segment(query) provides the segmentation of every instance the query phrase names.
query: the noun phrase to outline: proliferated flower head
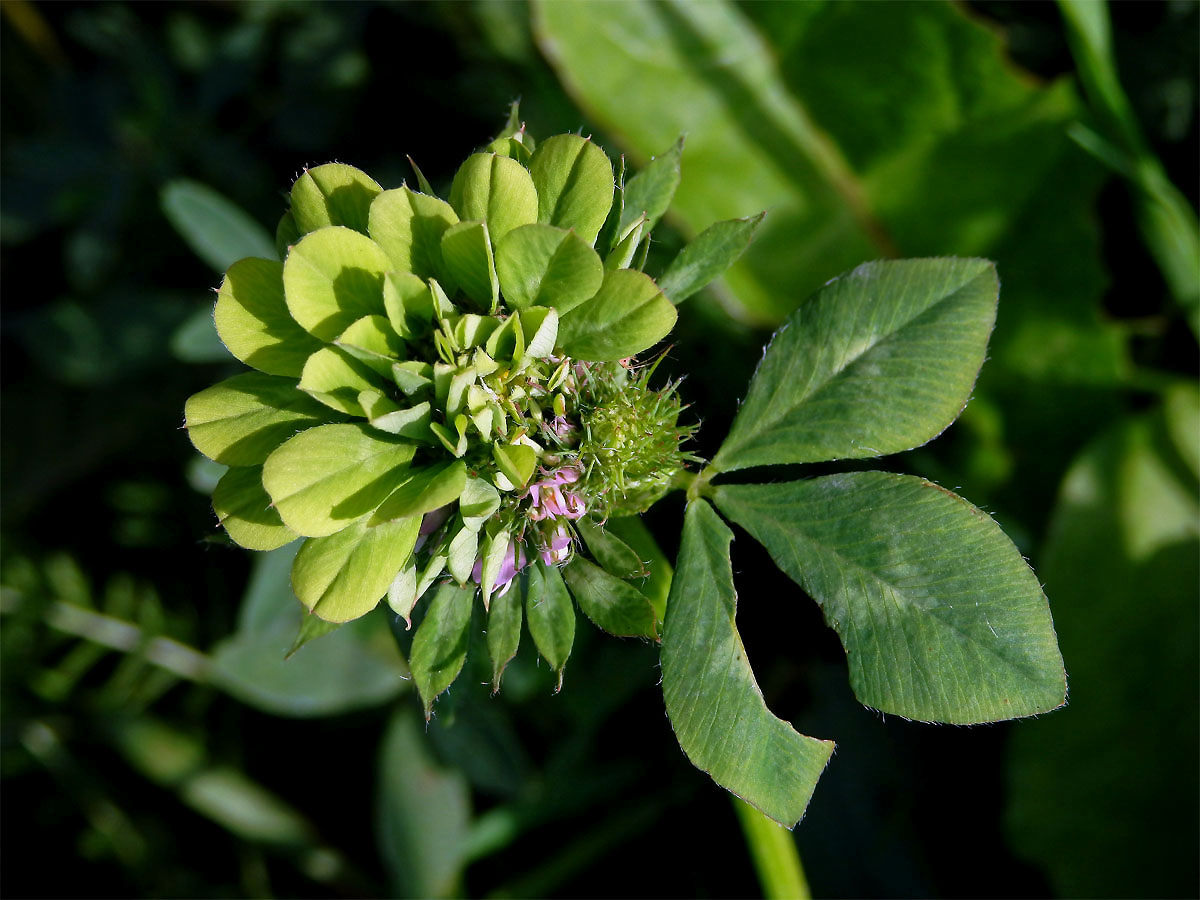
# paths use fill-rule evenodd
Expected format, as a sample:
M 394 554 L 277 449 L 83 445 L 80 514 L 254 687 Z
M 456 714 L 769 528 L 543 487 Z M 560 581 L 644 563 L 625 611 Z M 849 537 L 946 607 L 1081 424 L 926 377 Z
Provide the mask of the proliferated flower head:
M 649 238 L 646 213 L 624 209 L 623 179 L 596 143 L 567 133 L 535 145 L 513 118 L 502 136 L 460 166 L 446 201 L 436 196 L 418 171 L 419 188 L 384 189 L 363 172 L 341 163 L 310 168 L 295 183 L 276 237 L 282 261 L 246 258 L 231 266 L 219 291 L 214 321 L 229 351 L 252 368 L 190 398 L 185 412 L 190 436 L 200 452 L 230 467 L 213 494 L 214 509 L 234 542 L 265 551 L 304 537 L 293 568 L 293 589 L 314 616 L 335 624 L 369 612 L 383 597 L 406 622 L 427 590 L 442 585 L 413 645 L 413 672 L 420 677 L 418 643 L 434 641 L 476 593 L 488 613 L 497 687 L 509 647 L 493 647 L 492 631 L 511 633 L 493 608 L 525 573 L 530 633 L 560 675 L 573 631 L 563 620 L 564 580 L 589 618 L 613 633 L 658 637 L 655 605 L 637 593 L 636 553 L 603 526 L 611 519 L 643 511 L 665 492 L 690 458 L 679 446 L 692 430 L 677 423 L 682 407 L 673 385 L 651 390 L 652 367 L 630 362 L 665 337 L 677 319 L 674 305 L 639 267 Z M 427 706 L 448 683 L 417 677 Z

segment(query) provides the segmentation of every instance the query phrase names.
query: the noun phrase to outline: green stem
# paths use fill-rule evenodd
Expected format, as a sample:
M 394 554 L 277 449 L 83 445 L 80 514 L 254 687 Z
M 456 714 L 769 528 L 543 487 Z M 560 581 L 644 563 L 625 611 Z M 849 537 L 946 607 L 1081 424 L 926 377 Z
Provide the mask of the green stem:
M 792 833 L 741 799 L 731 797 L 766 900 L 808 900 L 811 896 Z
M 125 653 L 142 655 L 145 660 L 182 678 L 203 683 L 210 674 L 211 662 L 205 654 L 170 638 L 149 635 L 138 625 L 70 603 L 54 601 L 45 608 L 43 615 L 45 623 L 56 630 L 89 640 L 102 646 Z M 0 597 L 0 615 L 15 612 L 23 602 L 15 592 L 5 591 Z
M 1144 240 L 1158 264 L 1171 293 L 1184 312 L 1195 334 L 1200 337 L 1200 290 L 1197 286 L 1195 262 L 1200 252 L 1200 239 L 1196 214 L 1187 198 L 1170 181 L 1162 164 L 1150 148 L 1118 76 L 1112 41 L 1112 28 L 1107 3 L 1094 0 L 1058 0 L 1079 78 L 1099 123 L 1100 135 L 1077 123 L 1071 136 L 1086 149 L 1131 181 L 1137 206 L 1137 223 Z
M 718 472 L 710 465 L 698 473 L 683 471 L 677 475 L 672 488 L 686 490 L 688 502 L 703 497 L 711 497 L 713 489 L 709 482 Z

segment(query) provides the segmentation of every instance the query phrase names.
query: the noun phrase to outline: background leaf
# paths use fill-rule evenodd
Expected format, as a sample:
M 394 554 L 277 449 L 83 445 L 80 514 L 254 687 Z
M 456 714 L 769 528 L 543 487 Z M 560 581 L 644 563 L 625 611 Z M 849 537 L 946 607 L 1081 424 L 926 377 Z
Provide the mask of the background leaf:
M 377 809 L 379 847 L 390 874 L 396 896 L 443 898 L 457 896 L 464 859 L 463 853 L 470 816 L 470 792 L 460 772 L 439 765 L 430 753 L 426 737 L 411 712 L 401 709 L 393 716 L 379 751 Z
M 770 50 L 732 4 L 581 3 L 570 9 L 552 2 L 534 5 L 541 46 L 601 124 L 624 141 L 636 163 L 647 159 L 685 133 L 688 137 L 682 160 L 684 178 L 675 197 L 674 212 L 694 233 L 712 222 L 736 218 L 770 207 L 779 234 L 820 232 L 818 240 L 801 248 L 793 241 L 785 259 L 768 266 L 768 271 L 788 270 L 786 290 L 771 294 L 760 281 L 762 269 L 731 272 L 731 282 L 743 308 L 761 317 L 779 317 L 831 275 L 887 251 L 863 202 L 862 191 L 835 147 L 819 132 L 802 106 L 789 96 L 772 65 Z M 630 72 L 638 72 L 638 90 L 627 89 Z M 759 248 L 758 258 L 765 259 L 778 250 Z
M 1093 210 L 1105 170 L 1068 136 L 1083 108 L 1063 72 L 1071 63 L 1048 67 L 1039 54 L 956 4 L 852 2 L 736 5 L 719 1 L 700 4 L 535 3 L 535 30 L 542 49 L 593 120 L 614 136 L 636 167 L 684 132 L 689 136 L 682 162 L 684 176 L 668 219 L 688 238 L 713 223 L 768 209 L 769 216 L 744 257 L 691 315 L 730 336 L 739 334 L 727 315 L 772 327 L 829 279 L 862 262 L 883 257 L 971 256 L 999 260 L 1005 304 L 975 396 L 996 404 L 991 424 L 976 423 L 949 448 L 920 464 L 954 465 L 944 476 L 977 502 L 993 502 L 1029 529 L 1045 516 L 1060 473 L 1098 423 L 1113 420 L 1120 408 L 1115 388 L 1130 372 L 1120 324 L 1104 313 L 1107 263 L 1121 280 L 1137 266 L 1127 254 L 1102 253 Z M 1148 79 L 1148 65 L 1164 58 L 1153 46 L 1176 46 L 1175 34 L 1195 34 L 1194 20 L 1164 15 L 1152 38 L 1133 39 L 1134 26 L 1118 33 Z M 722 366 L 710 389 L 710 409 L 732 418 L 738 399 Z M 1138 279 L 1106 297 L 1123 297 L 1126 310 L 1155 308 L 1157 292 Z M 1030 28 L 1050 44 L 1061 40 L 1056 30 L 1013 11 L 1014 29 Z M 1106 235 L 1125 228 L 1124 248 L 1135 240 L 1130 211 L 1105 220 Z M 1014 55 L 1046 76 L 1040 82 L 1012 63 Z M 1143 122 L 1154 117 L 1143 102 Z M 692 364 L 692 379 L 706 367 Z M 1160 131 L 1160 142 L 1179 148 Z
M 662 682 L 667 711 L 681 747 L 692 762 L 724 787 L 788 828 L 794 827 L 804 813 L 815 786 L 834 749 L 833 743 L 801 735 L 767 709 L 746 657 L 735 623 L 737 601 L 728 552 L 733 535 L 703 499 L 690 503 L 667 611 L 662 650 Z
M 273 237 L 248 214 L 221 194 L 202 183 L 188 179 L 175 179 L 163 186 L 160 198 L 163 213 L 196 254 L 215 270 L 223 272 L 235 262 L 245 257 L 258 257 L 271 260 L 277 259 Z
M 1172 418 L 1194 417 L 1200 404 L 1194 384 L 1181 384 L 1170 391 L 1168 404 L 1108 431 L 1090 445 L 1066 474 L 1039 569 L 1049 592 L 1072 680 L 1069 713 L 1011 735 L 1007 834 L 1021 855 L 1043 867 L 1060 896 L 1176 895 L 1189 893 L 1200 874 L 1193 849 L 1199 837 L 1196 806 L 1200 694 L 1196 680 L 1200 626 L 1195 594 L 1200 572 L 1200 510 L 1197 503 L 1199 471 L 1184 460 L 1194 459 L 1200 441 L 1194 428 L 1172 437 Z M 1144 868 L 1139 862 L 1149 857 L 1173 861 Z
M 309 643 L 289 658 L 288 654 L 306 613 L 291 591 L 290 573 L 298 544 L 258 556 L 239 614 L 237 629 L 213 648 L 212 658 L 216 683 L 239 700 L 271 714 L 302 717 L 324 716 L 384 703 L 407 688 L 408 668 L 391 638 L 383 615 L 367 616 Z

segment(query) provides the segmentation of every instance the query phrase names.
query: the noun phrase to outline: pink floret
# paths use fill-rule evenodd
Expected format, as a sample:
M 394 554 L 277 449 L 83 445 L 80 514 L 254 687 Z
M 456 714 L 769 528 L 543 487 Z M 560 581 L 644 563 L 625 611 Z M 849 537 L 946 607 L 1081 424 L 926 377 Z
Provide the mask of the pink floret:
M 577 493 L 563 490 L 561 486 L 579 481 L 580 475 L 579 470 L 568 467 L 556 471 L 552 476 L 530 486 L 529 493 L 532 503 L 529 513 L 530 518 L 534 521 L 559 518 L 578 519 L 586 513 L 586 507 L 582 497 Z
M 572 539 L 565 525 L 559 525 L 550 540 L 549 546 L 542 550 L 540 555 L 544 564 L 548 566 L 564 562 L 569 557 Z
M 511 586 L 513 580 L 518 572 L 528 564 L 528 560 L 523 548 L 514 541 L 510 541 L 508 548 L 503 558 L 500 569 L 493 587 L 493 596 L 503 596 Z M 482 557 L 476 559 L 472 572 L 472 578 L 478 584 L 482 584 Z

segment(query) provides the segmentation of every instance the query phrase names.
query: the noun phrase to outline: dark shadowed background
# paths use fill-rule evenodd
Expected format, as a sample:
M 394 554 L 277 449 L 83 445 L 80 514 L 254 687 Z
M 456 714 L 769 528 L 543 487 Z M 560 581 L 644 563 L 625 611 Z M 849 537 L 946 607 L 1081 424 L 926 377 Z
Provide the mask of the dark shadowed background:
M 1047 3 L 742 3 L 733 10 L 759 39 L 773 84 L 812 119 L 859 187 L 875 230 L 863 238 L 839 233 L 836 204 L 754 111 L 767 95 L 713 65 L 671 5 L 654 6 L 657 28 L 625 56 L 604 49 L 614 32 L 554 25 L 519 2 L 0 3 L 0 260 L 2 291 L 2 660 L 3 892 L 9 896 L 749 896 L 760 891 L 728 797 L 683 758 L 664 714 L 653 647 L 603 636 L 582 619 L 561 695 L 526 647 L 497 699 L 462 680 L 424 731 L 383 611 L 304 650 L 281 675 L 280 636 L 294 610 L 281 557 L 260 560 L 220 540 L 206 492 L 214 481 L 181 429 L 185 398 L 240 368 L 217 346 L 207 317 L 221 273 L 169 222 L 161 200 L 168 185 L 205 184 L 272 232 L 301 167 L 337 159 L 363 168 L 388 188 L 411 176 L 407 155 L 442 189 L 461 160 L 499 131 L 514 98 L 535 137 L 581 129 L 635 164 L 670 146 L 663 129 L 690 131 L 676 213 L 660 229 L 648 272 L 719 211 L 745 216 L 770 206 L 769 226 L 729 281 L 686 304 L 666 366 L 702 424 L 694 452 L 715 453 L 771 329 L 816 286 L 863 259 L 886 255 L 982 254 L 997 261 L 1003 285 L 997 331 L 974 399 L 961 420 L 932 445 L 871 466 L 918 473 L 955 489 L 1000 520 L 1045 582 L 1072 685 L 1069 707 L 1036 720 L 968 728 L 911 724 L 864 709 L 849 692 L 843 651 L 816 608 L 741 531 L 734 545 L 741 631 L 770 707 L 802 731 L 840 744 L 796 836 L 814 896 L 1196 896 L 1197 870 L 1197 342 L 1153 239 L 1138 227 L 1139 189 L 1086 147 L 1111 124 L 1082 91 L 1057 6 Z M 1148 2 L 1112 6 L 1117 68 L 1147 145 L 1194 209 L 1197 202 L 1197 4 Z M 676 495 L 646 515 L 664 550 L 673 557 L 683 503 Z M 655 68 L 668 47 L 691 64 L 667 74 Z

